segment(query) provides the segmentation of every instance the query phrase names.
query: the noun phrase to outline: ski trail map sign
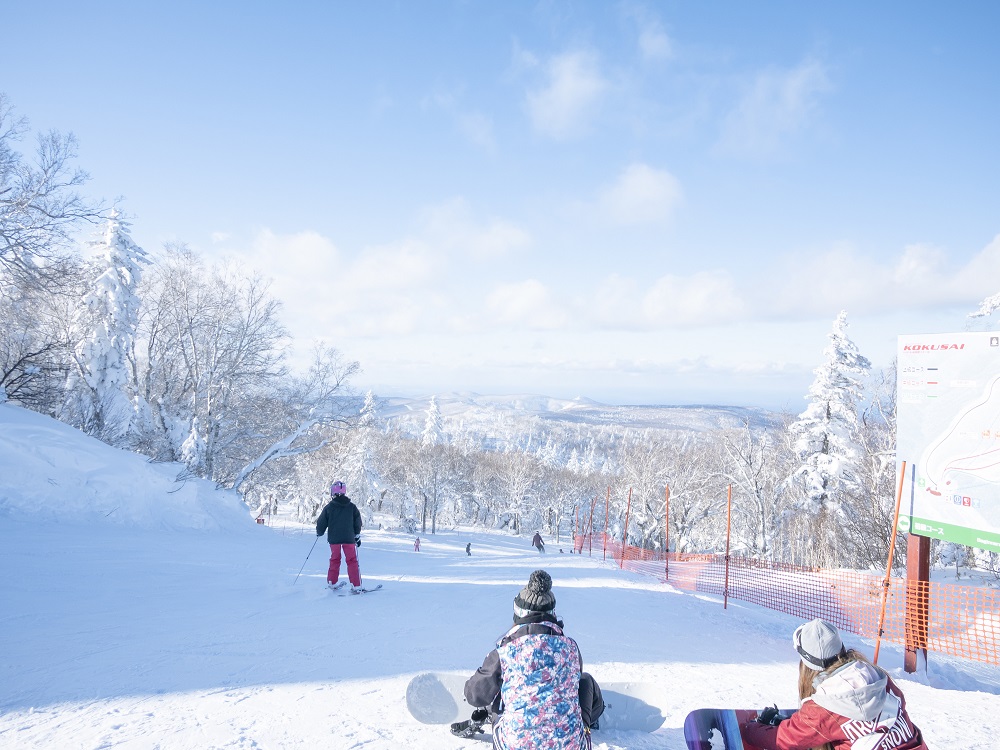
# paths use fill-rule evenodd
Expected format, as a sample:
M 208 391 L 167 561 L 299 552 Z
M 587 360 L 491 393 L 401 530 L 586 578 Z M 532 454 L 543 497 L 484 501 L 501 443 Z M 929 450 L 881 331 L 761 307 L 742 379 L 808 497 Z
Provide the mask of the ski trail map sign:
M 966 332 L 950 334 L 904 335 L 898 337 L 897 380 L 897 477 L 902 460 L 907 463 L 900 514 L 899 530 L 1000 553 L 1000 332 Z

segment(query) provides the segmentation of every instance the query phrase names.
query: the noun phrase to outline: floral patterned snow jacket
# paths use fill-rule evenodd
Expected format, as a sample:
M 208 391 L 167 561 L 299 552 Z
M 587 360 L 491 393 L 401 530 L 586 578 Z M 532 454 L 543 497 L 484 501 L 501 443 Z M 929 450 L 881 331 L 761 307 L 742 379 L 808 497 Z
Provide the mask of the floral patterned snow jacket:
M 488 654 L 483 664 L 465 685 L 465 698 L 472 706 L 490 706 L 494 714 L 503 711 L 494 721 L 493 736 L 495 750 L 582 750 L 588 746 L 579 699 L 582 658 L 576 641 L 564 634 L 560 625 L 550 615 L 534 615 L 522 619 L 498 641 L 496 648 Z

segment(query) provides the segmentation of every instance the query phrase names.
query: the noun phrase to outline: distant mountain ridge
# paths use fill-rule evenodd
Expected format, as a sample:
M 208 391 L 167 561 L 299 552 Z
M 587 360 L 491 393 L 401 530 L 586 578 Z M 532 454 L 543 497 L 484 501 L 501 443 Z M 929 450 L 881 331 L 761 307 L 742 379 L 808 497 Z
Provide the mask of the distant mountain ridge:
M 489 395 L 467 392 L 438 394 L 415 398 L 383 398 L 380 416 L 390 422 L 397 421 L 411 429 L 423 425 L 432 396 L 436 399 L 443 418 L 448 422 L 481 423 L 492 418 L 534 418 L 547 422 L 596 426 L 611 425 L 623 428 L 680 431 L 706 431 L 739 427 L 748 422 L 752 428 L 761 429 L 775 426 L 784 420 L 782 413 L 755 407 L 708 405 L 609 405 L 580 397 L 569 400 L 531 394 Z

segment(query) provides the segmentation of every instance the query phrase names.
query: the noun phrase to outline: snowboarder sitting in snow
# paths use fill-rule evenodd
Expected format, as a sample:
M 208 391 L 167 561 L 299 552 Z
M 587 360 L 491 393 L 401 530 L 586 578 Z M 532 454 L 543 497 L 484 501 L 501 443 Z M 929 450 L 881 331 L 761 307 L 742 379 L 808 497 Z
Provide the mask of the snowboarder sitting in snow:
M 582 657 L 577 643 L 563 633 L 563 624 L 556 616 L 551 576 L 542 569 L 531 574 L 527 584 L 514 598 L 514 626 L 504 634 L 476 672 L 465 684 L 464 694 L 469 705 L 489 708 L 495 750 L 582 750 L 590 747 L 590 728 L 597 728 L 604 706 L 600 688 L 592 676 L 582 671 Z M 460 722 L 451 729 L 459 731 L 470 722 Z M 473 716 L 483 718 L 483 710 Z
M 346 487 L 343 481 L 335 481 L 331 487 L 331 499 L 320 514 L 316 523 L 317 537 L 326 532 L 331 551 L 331 556 L 327 579 L 328 585 L 337 586 L 339 578 L 342 554 L 346 561 L 349 579 L 353 590 L 362 586 L 356 547 L 360 547 L 362 522 L 359 510 L 346 495 Z
M 928 750 L 920 731 L 908 718 L 903 694 L 886 673 L 872 664 L 859 651 L 846 649 L 836 628 L 823 620 L 816 619 L 797 628 L 793 635 L 793 644 L 800 657 L 798 684 L 801 708 L 789 718 L 782 719 L 775 708 L 765 709 L 757 715 L 752 712 L 741 718 L 740 729 L 746 750 L 809 750 L 813 748 L 832 750 Z

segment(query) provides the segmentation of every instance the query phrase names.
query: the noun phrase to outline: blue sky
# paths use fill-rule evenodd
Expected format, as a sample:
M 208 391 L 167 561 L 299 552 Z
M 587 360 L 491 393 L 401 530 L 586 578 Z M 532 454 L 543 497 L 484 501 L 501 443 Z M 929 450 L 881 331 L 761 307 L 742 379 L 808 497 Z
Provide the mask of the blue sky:
M 877 367 L 891 362 L 899 334 L 963 330 L 981 299 L 1000 290 L 1000 90 L 995 3 L 861 3 L 503 2 L 76 3 L 56 1 L 7 6 L 0 88 L 36 130 L 72 131 L 80 141 L 79 164 L 91 173 L 88 193 L 110 200 L 121 196 L 137 242 L 153 253 L 170 241 L 184 241 L 208 259 L 232 258 L 272 279 L 299 359 L 321 338 L 363 365 L 357 385 L 387 395 L 459 391 L 584 396 L 612 403 L 716 403 L 800 409 L 838 311 L 847 309 L 851 336 Z

